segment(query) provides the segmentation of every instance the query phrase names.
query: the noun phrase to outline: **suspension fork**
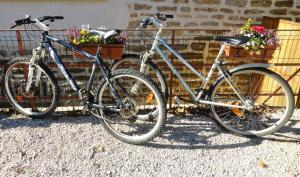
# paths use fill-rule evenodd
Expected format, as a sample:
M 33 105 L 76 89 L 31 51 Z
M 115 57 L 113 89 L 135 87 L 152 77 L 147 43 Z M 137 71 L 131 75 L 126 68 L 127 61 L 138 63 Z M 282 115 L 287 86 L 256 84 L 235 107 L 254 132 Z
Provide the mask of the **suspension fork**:
M 45 53 L 41 51 L 43 50 L 41 49 L 43 48 L 39 47 L 35 49 L 34 48 L 32 53 L 33 55 L 30 60 L 29 63 L 28 73 L 26 86 L 25 88 L 25 92 L 28 93 L 31 87 L 33 77 L 35 66 L 34 66 L 36 62 L 39 58 L 41 53 Z M 35 84 L 35 86 L 38 86 L 38 83 L 40 79 L 41 75 L 41 71 L 39 69 L 37 75 L 37 76 Z
M 145 54 L 144 53 L 141 59 L 141 63 L 139 72 L 145 74 L 147 74 L 149 69 L 148 65 L 146 64 L 148 59 L 152 54 L 152 52 L 150 51 L 146 51 Z M 131 91 L 133 93 L 137 92 L 138 89 L 140 84 L 140 81 L 137 81 L 132 88 Z
M 37 74 L 35 84 L 36 87 L 38 87 L 38 84 L 41 78 L 42 72 L 41 70 L 37 70 Z M 44 48 L 41 49 L 40 59 L 43 63 L 44 62 L 45 52 L 46 52 Z

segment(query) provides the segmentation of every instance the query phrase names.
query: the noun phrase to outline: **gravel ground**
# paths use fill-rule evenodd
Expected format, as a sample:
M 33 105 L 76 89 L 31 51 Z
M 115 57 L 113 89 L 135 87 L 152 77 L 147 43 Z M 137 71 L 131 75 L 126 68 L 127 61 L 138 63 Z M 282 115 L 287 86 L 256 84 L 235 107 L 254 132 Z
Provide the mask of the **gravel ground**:
M 300 176 L 300 111 L 297 111 L 290 122 L 279 132 L 274 135 L 262 138 L 247 138 L 236 136 L 222 130 L 209 118 L 205 116 L 169 116 L 168 124 L 163 134 L 150 143 L 142 146 L 136 146 L 123 143 L 111 137 L 98 123 L 97 119 L 92 117 L 64 117 L 54 120 L 50 118 L 45 120 L 31 120 L 25 117 L 16 116 L 1 116 L 0 121 L 0 176 L 77 176 L 157 176 L 255 176 Z

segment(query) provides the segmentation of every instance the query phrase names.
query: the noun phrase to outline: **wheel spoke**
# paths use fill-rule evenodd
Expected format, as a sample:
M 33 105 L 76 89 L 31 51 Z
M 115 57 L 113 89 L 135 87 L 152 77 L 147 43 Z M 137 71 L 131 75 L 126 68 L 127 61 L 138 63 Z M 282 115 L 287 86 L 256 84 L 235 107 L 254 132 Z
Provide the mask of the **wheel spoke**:
M 211 106 L 214 117 L 225 128 L 235 133 L 246 135 L 267 135 L 278 129 L 283 124 L 278 124 L 278 122 L 283 120 L 287 121 L 291 117 L 291 112 L 286 111 L 294 108 L 290 104 L 293 97 L 291 90 L 289 90 L 283 85 L 287 85 L 287 82 L 275 73 L 269 70 L 259 69 L 260 70 L 250 69 L 243 70 L 237 71 L 231 75 L 232 80 L 234 80 L 237 87 L 241 92 L 243 94 L 248 96 L 245 101 L 253 107 L 248 110 L 233 108 L 229 108 L 225 111 L 221 106 Z M 238 96 L 231 94 L 230 87 L 223 78 L 215 86 L 211 96 L 212 101 L 218 101 L 233 105 L 241 104 L 238 98 L 234 101 L 230 101 Z M 274 94 L 274 89 L 276 89 L 276 94 Z M 271 86 L 267 85 L 272 82 Z

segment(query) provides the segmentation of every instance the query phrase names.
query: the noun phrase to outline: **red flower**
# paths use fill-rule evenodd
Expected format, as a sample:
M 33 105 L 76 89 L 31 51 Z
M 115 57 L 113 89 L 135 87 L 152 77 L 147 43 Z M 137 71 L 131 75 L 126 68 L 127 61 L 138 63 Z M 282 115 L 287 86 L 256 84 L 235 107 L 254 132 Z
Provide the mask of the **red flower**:
M 254 31 L 259 33 L 262 34 L 266 32 L 266 30 L 264 26 L 252 26 L 251 29 L 254 30 Z

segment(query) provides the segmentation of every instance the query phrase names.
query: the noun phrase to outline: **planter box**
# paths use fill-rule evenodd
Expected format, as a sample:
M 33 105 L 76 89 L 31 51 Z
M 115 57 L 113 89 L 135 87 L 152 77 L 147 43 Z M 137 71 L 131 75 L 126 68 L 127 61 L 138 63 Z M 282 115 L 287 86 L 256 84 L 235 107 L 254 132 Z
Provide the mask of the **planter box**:
M 107 45 L 103 45 L 100 49 L 100 55 L 105 59 L 113 59 L 118 60 L 116 59 L 121 59 L 124 52 L 125 46 L 122 44 L 111 44 Z M 80 45 L 76 46 L 78 47 L 84 51 L 85 51 L 91 54 L 95 55 L 97 51 L 98 45 L 92 44 L 86 44 L 84 45 Z M 73 52 L 74 56 L 81 59 L 85 58 L 86 57 L 76 52 Z
M 225 56 L 229 58 L 241 58 L 258 59 L 271 59 L 277 47 L 275 46 L 265 46 L 265 48 L 261 50 L 261 53 L 259 54 L 254 53 L 251 55 L 250 56 L 250 52 L 241 47 L 231 46 L 226 46 L 225 49 Z

